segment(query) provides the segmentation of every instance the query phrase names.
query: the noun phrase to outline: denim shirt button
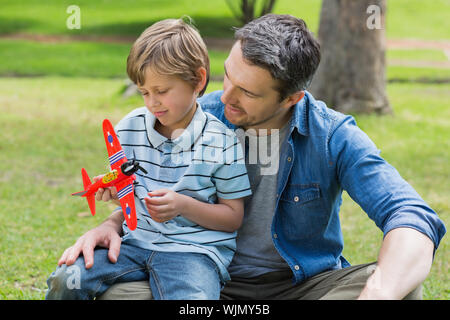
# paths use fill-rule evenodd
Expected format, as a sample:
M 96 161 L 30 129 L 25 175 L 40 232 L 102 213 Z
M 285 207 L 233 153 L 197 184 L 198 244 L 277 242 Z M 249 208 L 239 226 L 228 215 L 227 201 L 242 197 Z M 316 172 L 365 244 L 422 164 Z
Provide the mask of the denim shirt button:
M 295 265 L 294 268 L 297 272 L 300 268 L 298 265 Z
M 289 162 L 291 162 L 292 158 L 290 157 L 288 157 L 287 160 Z
M 276 233 L 273 234 L 274 239 L 278 239 L 276 238 L 278 237 Z
M 299 201 L 299 197 L 297 196 L 295 196 L 294 199 L 295 202 L 298 202 Z

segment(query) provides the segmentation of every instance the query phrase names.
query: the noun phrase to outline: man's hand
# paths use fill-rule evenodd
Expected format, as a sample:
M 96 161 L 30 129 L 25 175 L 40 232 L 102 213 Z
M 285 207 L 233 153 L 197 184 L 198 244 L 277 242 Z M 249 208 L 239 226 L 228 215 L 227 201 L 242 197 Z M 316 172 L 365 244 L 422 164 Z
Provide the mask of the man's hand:
M 82 252 L 84 257 L 86 270 L 92 267 L 94 263 L 94 249 L 97 245 L 105 248 L 109 248 L 108 255 L 109 260 L 113 263 L 115 263 L 119 255 L 121 242 L 120 232 L 123 219 L 122 212 L 116 211 L 103 223 L 97 227 L 87 232 L 77 240 L 75 244 L 65 250 L 58 262 L 58 266 L 65 264 L 69 266 L 73 264 Z
M 146 205 L 147 209 L 153 220 L 157 222 L 164 222 L 172 219 L 180 214 L 185 203 L 185 196 L 176 192 L 172 190 L 166 189 L 160 189 L 155 191 L 147 193 L 151 198 L 148 197 L 144 198 Z

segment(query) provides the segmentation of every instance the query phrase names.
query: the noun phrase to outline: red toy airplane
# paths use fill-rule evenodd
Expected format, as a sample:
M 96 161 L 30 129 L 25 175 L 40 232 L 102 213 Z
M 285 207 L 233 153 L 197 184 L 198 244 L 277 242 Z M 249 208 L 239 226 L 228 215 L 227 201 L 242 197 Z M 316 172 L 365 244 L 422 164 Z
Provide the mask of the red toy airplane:
M 118 196 L 127 225 L 130 230 L 135 230 L 137 223 L 134 196 L 134 180 L 136 179 L 135 172 L 141 170 L 147 175 L 147 171 L 141 167 L 135 159 L 127 160 L 112 125 L 108 119 L 103 120 L 103 131 L 108 153 L 111 171 L 101 177 L 103 178 L 92 184 L 87 172 L 83 167 L 81 171 L 85 190 L 80 192 L 74 193 L 71 195 L 86 197 L 92 214 L 95 215 L 95 194 L 99 188 L 105 188 L 115 186 L 118 192 Z

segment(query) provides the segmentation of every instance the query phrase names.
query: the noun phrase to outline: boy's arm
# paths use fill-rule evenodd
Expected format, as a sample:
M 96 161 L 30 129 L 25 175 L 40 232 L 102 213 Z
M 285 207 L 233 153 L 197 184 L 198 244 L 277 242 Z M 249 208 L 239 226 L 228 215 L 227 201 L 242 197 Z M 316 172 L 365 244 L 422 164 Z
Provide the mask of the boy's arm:
M 218 204 L 205 203 L 190 197 L 186 196 L 186 207 L 182 215 L 186 218 L 206 228 L 220 231 L 233 232 L 237 230 L 242 224 L 244 213 L 244 202 L 243 198 L 235 199 L 226 199 L 218 198 Z
M 241 226 L 244 213 L 244 203 L 243 198 L 235 199 L 219 199 L 217 204 L 206 203 L 168 189 L 162 189 L 149 193 L 151 198 L 146 197 L 145 200 L 148 210 L 152 218 L 158 222 L 164 222 L 173 218 L 180 214 L 184 217 L 206 228 L 214 230 L 229 232 L 233 232 Z

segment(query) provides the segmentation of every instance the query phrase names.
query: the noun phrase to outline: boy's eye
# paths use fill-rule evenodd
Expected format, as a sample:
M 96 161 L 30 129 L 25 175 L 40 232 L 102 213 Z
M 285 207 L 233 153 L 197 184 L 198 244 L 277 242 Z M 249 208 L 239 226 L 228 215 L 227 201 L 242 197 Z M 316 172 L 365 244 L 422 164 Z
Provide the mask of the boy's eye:
M 145 96 L 148 95 L 148 92 L 141 92 L 140 91 L 141 95 Z
M 167 90 L 160 90 L 156 92 L 159 94 L 164 94 L 169 90 L 165 89 Z

